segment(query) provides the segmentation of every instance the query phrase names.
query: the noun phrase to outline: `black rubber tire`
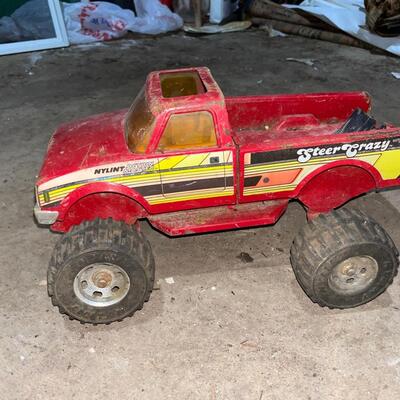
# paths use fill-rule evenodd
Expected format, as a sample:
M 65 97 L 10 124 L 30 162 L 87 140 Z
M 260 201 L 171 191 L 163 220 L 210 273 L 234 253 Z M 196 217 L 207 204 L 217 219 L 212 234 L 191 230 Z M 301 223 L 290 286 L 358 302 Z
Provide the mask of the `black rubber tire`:
M 115 321 L 120 321 L 126 317 L 131 316 L 143 307 L 143 303 L 149 299 L 154 284 L 155 264 L 150 244 L 136 227 L 110 219 L 106 220 L 99 219 L 92 221 L 86 222 L 74 227 L 59 240 L 55 247 L 49 264 L 47 282 L 49 295 L 53 304 L 59 308 L 60 313 L 66 314 L 72 319 L 78 320 L 82 323 L 99 324 L 108 324 Z M 106 307 L 95 307 L 82 302 L 76 295 L 73 288 L 74 280 L 79 271 L 88 265 L 101 262 L 114 264 L 124 269 L 130 279 L 130 285 L 128 293 L 120 302 Z
M 327 214 L 320 215 L 311 221 L 299 232 L 294 241 L 291 250 L 291 262 L 296 278 L 303 289 L 313 302 L 323 306 L 342 309 L 355 307 L 367 303 L 382 293 L 392 282 L 398 271 L 398 252 L 392 240 L 380 225 L 358 210 L 343 208 Z M 362 255 L 372 257 L 378 263 L 378 272 L 374 280 L 361 293 L 344 294 L 332 289 L 329 283 L 329 277 L 334 267 L 348 258 Z

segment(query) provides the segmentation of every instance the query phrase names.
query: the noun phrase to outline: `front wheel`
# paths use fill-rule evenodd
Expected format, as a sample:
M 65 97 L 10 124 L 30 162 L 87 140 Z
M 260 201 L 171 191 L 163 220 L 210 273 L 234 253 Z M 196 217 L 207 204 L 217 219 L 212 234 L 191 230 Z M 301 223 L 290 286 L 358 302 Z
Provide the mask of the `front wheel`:
M 77 319 L 83 323 L 106 324 L 121 320 L 142 308 L 144 301 L 148 301 L 154 282 L 154 261 L 150 245 L 144 237 L 135 227 L 111 220 L 98 220 L 82 223 L 63 236 L 57 244 L 53 253 L 48 270 L 48 292 L 54 305 L 58 306 L 60 312 L 66 314 L 72 319 Z
M 291 249 L 291 260 L 294 272 L 298 281 L 311 300 L 322 306 L 327 306 L 331 308 L 348 308 L 355 307 L 368 302 L 378 296 L 391 284 L 398 269 L 398 252 L 392 240 L 380 225 L 357 210 L 343 208 L 315 218 L 301 230 L 295 239 Z

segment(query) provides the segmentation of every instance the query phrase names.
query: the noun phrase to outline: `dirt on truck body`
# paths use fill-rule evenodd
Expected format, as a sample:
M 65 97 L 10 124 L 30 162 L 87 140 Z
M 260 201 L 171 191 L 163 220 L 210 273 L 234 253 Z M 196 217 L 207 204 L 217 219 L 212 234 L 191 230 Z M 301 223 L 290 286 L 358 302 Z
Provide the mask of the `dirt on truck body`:
M 377 223 L 361 213 L 338 208 L 353 198 L 374 190 L 398 186 L 400 171 L 400 129 L 389 124 L 378 124 L 369 114 L 371 106 L 370 96 L 364 92 L 224 97 L 208 68 L 188 68 L 181 70 L 154 72 L 150 74 L 144 87 L 128 110 L 96 116 L 60 127 L 52 137 L 36 186 L 37 201 L 35 214 L 39 222 L 65 234 L 56 247 L 49 268 L 48 289 L 54 303 L 72 318 L 91 323 L 108 323 L 133 314 L 149 298 L 154 278 L 154 263 L 150 245 L 137 228 L 137 221 L 146 217 L 156 229 L 173 236 L 272 224 L 278 220 L 291 200 L 299 200 L 306 208 L 310 222 L 298 235 L 293 245 L 291 257 L 297 279 L 310 298 L 320 305 L 335 308 L 353 307 L 371 300 L 385 290 L 397 272 L 397 252 L 390 238 Z

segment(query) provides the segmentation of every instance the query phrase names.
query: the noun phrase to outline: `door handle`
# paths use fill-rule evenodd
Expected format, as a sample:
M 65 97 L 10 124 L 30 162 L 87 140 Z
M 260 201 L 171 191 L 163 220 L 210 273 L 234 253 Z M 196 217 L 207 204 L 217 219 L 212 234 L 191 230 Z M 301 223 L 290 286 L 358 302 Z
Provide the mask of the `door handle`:
M 219 163 L 219 157 L 217 156 L 213 157 L 210 157 L 210 164 L 215 164 Z

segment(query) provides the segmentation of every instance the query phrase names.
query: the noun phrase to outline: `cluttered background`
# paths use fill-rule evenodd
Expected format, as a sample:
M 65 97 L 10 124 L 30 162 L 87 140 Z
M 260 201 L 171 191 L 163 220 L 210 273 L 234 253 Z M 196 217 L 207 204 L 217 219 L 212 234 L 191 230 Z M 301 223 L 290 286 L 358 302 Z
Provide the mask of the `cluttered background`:
M 148 0 L 79 1 L 69 0 L 62 2 L 56 0 L 5 0 L 0 3 L 0 54 L 4 54 L 100 41 L 107 41 L 134 34 L 158 35 L 173 31 L 183 30 L 187 33 L 201 35 L 240 31 L 255 27 L 265 30 L 271 35 L 290 34 L 370 49 L 375 48 L 400 56 L 400 2 L 396 0 L 295 0 Z

